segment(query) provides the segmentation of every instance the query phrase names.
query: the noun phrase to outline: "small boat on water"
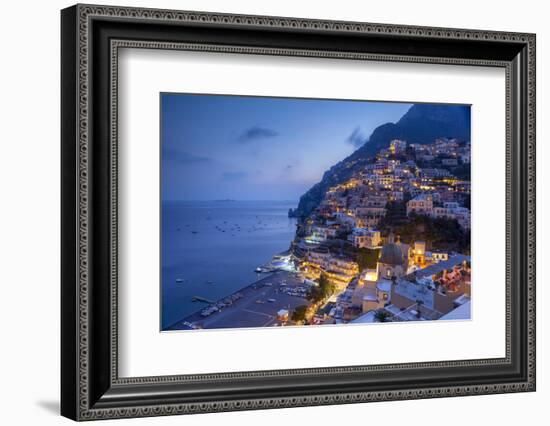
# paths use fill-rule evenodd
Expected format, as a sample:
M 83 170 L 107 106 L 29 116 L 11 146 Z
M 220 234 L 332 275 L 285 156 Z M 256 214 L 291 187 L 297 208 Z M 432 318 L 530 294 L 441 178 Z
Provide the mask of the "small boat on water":
M 176 283 L 182 283 L 185 281 L 181 278 L 176 278 Z
M 255 270 L 256 273 L 261 273 L 264 271 L 259 267 L 258 266 Z

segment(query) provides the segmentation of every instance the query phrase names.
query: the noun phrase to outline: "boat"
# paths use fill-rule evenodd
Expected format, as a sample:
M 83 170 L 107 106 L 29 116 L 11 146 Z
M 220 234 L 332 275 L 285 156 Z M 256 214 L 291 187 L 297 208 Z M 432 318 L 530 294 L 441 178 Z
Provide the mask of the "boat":
M 261 273 L 264 271 L 259 267 L 258 266 L 255 270 L 256 273 Z
M 184 280 L 181 278 L 177 278 L 176 281 L 176 283 L 183 283 Z

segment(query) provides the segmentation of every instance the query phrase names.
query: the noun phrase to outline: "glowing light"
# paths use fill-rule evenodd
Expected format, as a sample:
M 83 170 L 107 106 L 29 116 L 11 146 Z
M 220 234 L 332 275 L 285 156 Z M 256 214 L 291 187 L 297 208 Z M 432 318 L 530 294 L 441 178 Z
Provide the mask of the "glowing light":
M 364 275 L 364 280 L 367 281 L 377 281 L 377 275 L 376 271 L 367 271 Z

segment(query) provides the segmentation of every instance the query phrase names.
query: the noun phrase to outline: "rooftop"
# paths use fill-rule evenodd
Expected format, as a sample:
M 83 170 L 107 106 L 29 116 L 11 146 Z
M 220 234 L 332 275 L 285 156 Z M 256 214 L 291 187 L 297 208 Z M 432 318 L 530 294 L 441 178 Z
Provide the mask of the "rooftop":
M 454 254 L 449 256 L 448 260 L 438 262 L 427 267 L 416 271 L 414 275 L 418 278 L 422 278 L 430 276 L 447 269 L 451 269 L 455 266 L 460 264 L 465 261 L 470 261 L 471 257 L 466 255 L 460 254 Z
M 414 201 L 421 201 L 430 200 L 433 198 L 432 195 L 433 194 L 428 194 L 422 193 L 413 198 Z
M 440 320 L 466 320 L 471 319 L 471 303 L 472 302 L 468 301 L 446 314 L 440 317 Z
M 375 317 L 376 313 L 376 311 L 370 311 L 362 315 L 361 315 L 350 322 L 354 324 L 369 323 L 375 323 L 376 321 Z
M 431 290 L 425 285 L 419 283 L 415 283 L 405 280 L 398 280 L 398 281 L 395 287 L 395 292 L 400 295 L 407 298 L 413 302 L 421 301 L 423 306 L 433 309 L 433 305 L 434 299 L 433 294 L 433 290 Z
M 392 242 L 383 246 L 379 260 L 380 263 L 391 265 L 402 265 L 404 262 L 403 252 L 397 243 Z
M 391 291 L 391 287 L 392 283 L 390 280 L 384 279 L 382 279 L 378 281 L 376 285 L 378 289 L 379 290 L 388 293 Z

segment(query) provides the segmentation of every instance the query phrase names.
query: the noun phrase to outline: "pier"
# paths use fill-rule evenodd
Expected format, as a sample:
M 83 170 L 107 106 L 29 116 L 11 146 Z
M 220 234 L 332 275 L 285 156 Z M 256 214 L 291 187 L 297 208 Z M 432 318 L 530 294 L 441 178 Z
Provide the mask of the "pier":
M 193 302 L 202 302 L 211 304 L 216 303 L 216 302 L 201 296 L 193 296 L 192 299 Z

